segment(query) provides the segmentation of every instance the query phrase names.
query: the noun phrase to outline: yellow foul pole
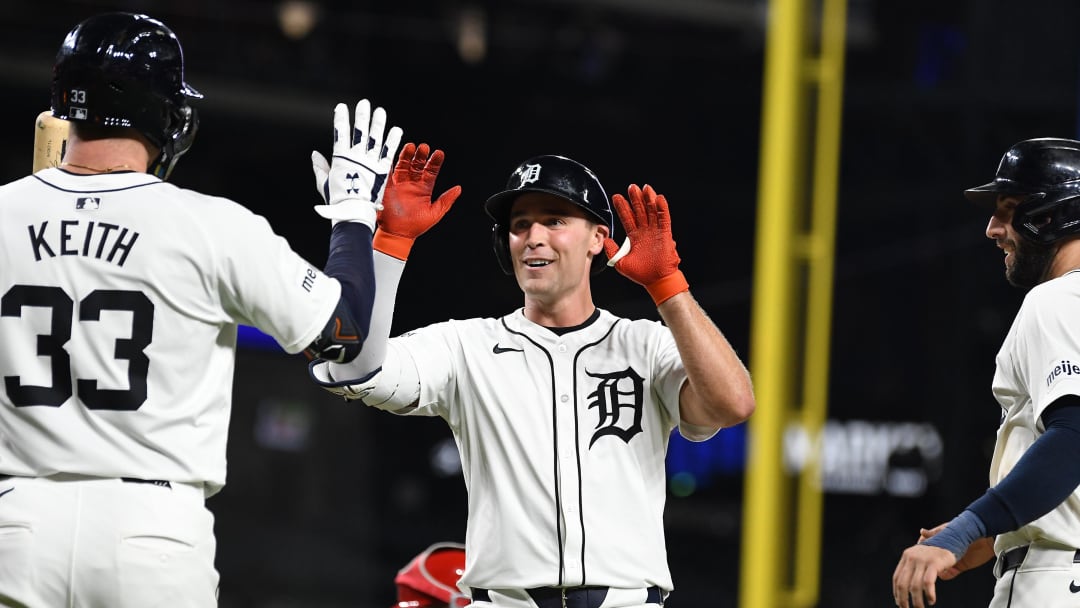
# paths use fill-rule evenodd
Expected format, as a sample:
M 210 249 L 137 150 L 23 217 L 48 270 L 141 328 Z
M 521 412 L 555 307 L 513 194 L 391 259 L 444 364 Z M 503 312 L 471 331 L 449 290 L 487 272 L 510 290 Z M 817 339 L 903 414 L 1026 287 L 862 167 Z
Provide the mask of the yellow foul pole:
M 739 608 L 804 608 L 817 605 L 819 593 L 822 508 L 819 459 L 821 432 L 826 419 L 836 217 L 847 0 L 822 0 L 820 12 L 809 10 L 807 0 L 771 0 L 768 24 L 762 118 L 750 370 L 754 379 L 758 408 L 750 423 L 749 457 L 745 485 Z M 784 467 L 783 436 L 790 425 L 799 425 L 811 440 L 810 455 L 800 472 L 788 473 Z M 816 119 L 810 129 L 808 102 L 816 85 Z M 820 36 L 808 41 L 809 23 L 820 23 Z M 818 56 L 810 56 L 811 41 L 818 42 Z

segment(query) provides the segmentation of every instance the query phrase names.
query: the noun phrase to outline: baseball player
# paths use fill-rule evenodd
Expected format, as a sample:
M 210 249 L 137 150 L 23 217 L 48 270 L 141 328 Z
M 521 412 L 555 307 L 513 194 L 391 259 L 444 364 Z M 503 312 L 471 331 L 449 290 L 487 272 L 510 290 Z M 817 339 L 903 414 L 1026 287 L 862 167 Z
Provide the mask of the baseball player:
M 431 545 L 418 554 L 404 567 L 400 569 L 395 577 L 398 603 L 393 608 L 462 608 L 469 605 L 469 598 L 461 594 L 457 584 L 463 572 L 465 564 L 465 549 L 463 544 L 451 542 L 439 542 Z
M 69 32 L 56 56 L 51 111 L 72 124 L 63 163 L 0 187 L 0 504 L 0 605 L 43 607 L 215 607 L 218 583 L 212 515 L 203 501 L 220 490 L 226 481 L 226 448 L 238 323 L 254 326 L 272 336 L 285 351 L 344 362 L 354 358 L 367 334 L 374 291 L 371 246 L 377 206 L 402 133 L 396 127 L 385 133 L 386 111 L 357 104 L 354 147 L 348 109 L 340 104 L 334 112 L 334 159 L 324 176 L 328 201 L 316 210 L 335 221 L 325 273 L 303 259 L 261 217 L 234 202 L 180 188 L 165 181 L 196 135 L 198 121 L 191 100 L 203 97 L 184 80 L 182 48 L 173 32 L 158 20 L 132 13 L 107 13 L 88 18 Z
M 951 521 L 920 533 L 920 542 L 904 551 L 893 575 L 893 591 L 897 606 L 919 608 L 936 603 L 936 578 L 947 580 L 994 558 L 995 588 L 991 608 L 1062 608 L 1080 606 L 1080 429 L 1080 240 L 1080 141 L 1042 137 L 1017 143 L 1003 155 L 993 182 L 965 191 L 966 196 L 992 213 L 985 235 L 1005 252 L 1005 277 L 1012 285 L 1029 290 L 996 357 L 993 393 L 1001 408 L 1001 421 L 990 469 L 990 489 Z
M 414 239 L 438 222 L 461 192 L 456 186 L 432 202 L 433 185 L 444 158 L 442 151 L 406 143 L 391 178 L 375 237 L 377 292 L 370 339 L 352 364 L 313 361 L 311 371 L 318 382 L 337 393 L 393 413 L 442 417 L 450 426 L 459 448 L 468 495 L 465 572 L 459 584 L 477 606 L 606 608 L 661 605 L 674 587 L 667 562 L 663 518 L 666 497 L 665 456 L 671 432 L 676 427 L 691 440 L 705 440 L 722 428 L 745 421 L 755 406 L 748 372 L 724 337 L 691 296 L 672 237 L 667 201 L 650 187 L 629 186 L 627 196 L 616 195 L 613 201 L 628 235 L 628 253 L 615 244 L 612 208 L 597 176 L 582 164 L 563 156 L 546 155 L 528 159 L 514 170 L 505 189 L 486 200 L 484 209 L 494 221 L 493 239 L 496 256 L 504 271 L 515 276 L 525 305 L 501 317 L 440 322 L 382 342 L 377 336 L 388 336 L 394 291 Z M 590 276 L 610 264 L 649 291 L 664 322 L 623 319 L 593 305 Z

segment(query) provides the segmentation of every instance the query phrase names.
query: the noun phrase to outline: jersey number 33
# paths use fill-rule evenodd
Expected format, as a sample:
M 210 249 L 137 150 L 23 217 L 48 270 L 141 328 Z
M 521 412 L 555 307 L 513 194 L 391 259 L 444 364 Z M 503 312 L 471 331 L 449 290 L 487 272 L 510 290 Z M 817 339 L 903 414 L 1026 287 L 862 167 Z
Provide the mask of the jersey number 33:
M 154 305 L 142 292 L 122 290 L 95 290 L 79 302 L 77 319 L 73 300 L 61 287 L 25 285 L 19 284 L 10 288 L 0 299 L 0 317 L 23 318 L 25 308 L 35 307 L 49 309 L 49 333 L 36 335 L 36 355 L 43 365 L 51 365 L 51 384 L 47 386 L 24 384 L 20 375 L 4 375 L 5 390 L 15 406 L 44 406 L 59 407 L 73 395 L 70 355 L 65 348 L 72 336 L 73 323 L 99 323 L 102 311 L 118 311 L 131 313 L 131 331 L 126 337 L 116 337 L 112 356 L 128 362 L 128 389 L 99 389 L 97 379 L 77 378 L 76 385 L 78 398 L 88 409 L 111 410 L 136 410 L 146 401 L 149 360 L 144 351 L 152 341 Z M 12 360 L 31 361 L 29 358 L 11 357 Z

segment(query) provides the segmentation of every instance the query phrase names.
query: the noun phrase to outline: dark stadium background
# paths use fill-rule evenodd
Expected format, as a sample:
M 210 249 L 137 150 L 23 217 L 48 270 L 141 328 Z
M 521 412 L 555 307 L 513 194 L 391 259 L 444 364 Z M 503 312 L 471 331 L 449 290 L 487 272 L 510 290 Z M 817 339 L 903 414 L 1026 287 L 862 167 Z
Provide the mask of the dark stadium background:
M 329 150 L 332 105 L 368 97 L 389 109 L 392 123 L 404 126 L 406 140 L 430 142 L 448 153 L 439 190 L 460 183 L 465 192 L 445 220 L 417 243 L 400 287 L 395 332 L 449 318 L 500 315 L 521 304 L 513 279 L 500 274 L 489 247 L 490 224 L 480 207 L 520 160 L 538 153 L 568 154 L 594 168 L 612 194 L 632 182 L 652 184 L 670 200 L 676 239 L 693 292 L 748 362 L 764 42 L 765 0 L 478 0 L 395 2 L 316 0 L 323 17 L 302 40 L 283 36 L 272 2 L 54 0 L 43 4 L 17 1 L 0 10 L 0 101 L 3 112 L 2 182 L 30 171 L 34 116 L 47 107 L 51 60 L 68 28 L 92 13 L 115 8 L 146 12 L 169 23 L 185 45 L 189 82 L 202 91 L 200 136 L 171 179 L 179 185 L 232 198 L 265 215 L 311 262 L 325 262 L 327 225 L 309 209 L 317 200 L 308 162 L 311 149 Z M 837 457 L 854 471 L 874 454 L 873 431 L 917 424 L 942 440 L 943 452 L 934 460 L 912 450 L 884 454 L 892 468 L 921 471 L 929 485 L 910 496 L 879 489 L 829 492 L 826 497 L 820 606 L 850 608 L 891 605 L 890 576 L 900 553 L 923 527 L 947 520 L 983 490 L 999 413 L 989 391 L 995 352 L 1023 295 L 1003 282 L 1001 255 L 982 235 L 987 218 L 963 202 L 961 190 L 989 180 L 1004 149 L 1018 140 L 1040 136 L 1076 137 L 1080 4 L 1039 0 L 1017 3 L 1000 0 L 849 0 L 829 415 L 844 444 L 835 446 Z M 227 488 L 208 503 L 217 515 L 222 608 L 389 607 L 394 601 L 393 575 L 408 559 L 434 541 L 463 541 L 465 497 L 448 430 L 439 419 L 404 419 L 338 401 L 307 383 L 305 362 L 249 341 L 239 356 Z M 673 485 L 667 512 L 670 557 L 677 588 L 670 607 L 737 605 L 744 430 L 733 428 L 681 460 L 694 486 Z M 594 286 L 598 304 L 621 315 L 656 317 L 644 291 L 609 271 Z M 939 606 L 954 608 L 986 606 L 993 578 L 985 567 L 940 586 Z M 455 47 L 454 21 L 468 8 L 486 13 L 488 49 L 484 61 L 468 64 Z

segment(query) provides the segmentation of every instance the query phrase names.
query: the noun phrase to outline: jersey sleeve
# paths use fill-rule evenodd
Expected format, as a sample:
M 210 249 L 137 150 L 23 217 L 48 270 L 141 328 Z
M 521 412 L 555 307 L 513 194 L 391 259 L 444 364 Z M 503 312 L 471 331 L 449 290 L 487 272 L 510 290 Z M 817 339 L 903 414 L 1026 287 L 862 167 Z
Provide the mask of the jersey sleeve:
M 434 324 L 391 339 L 392 345 L 407 354 L 414 365 L 419 381 L 419 398 L 416 410 L 410 413 L 419 415 L 448 417 L 447 404 L 451 402 L 450 392 L 454 390 L 455 365 L 465 365 L 460 342 L 456 339 L 457 333 L 453 330 L 454 324 L 448 321 Z
M 285 239 L 273 231 L 266 219 L 238 205 L 229 205 L 215 226 L 219 227 L 215 240 L 220 246 L 217 262 L 217 288 L 223 307 L 238 324 L 250 325 L 273 337 L 287 353 L 299 353 L 316 338 L 333 312 L 341 293 L 340 284 L 296 253 Z
M 1071 281 L 1059 280 L 1047 283 L 1031 291 L 1025 299 L 1017 318 L 1017 361 L 1024 367 L 1023 371 L 1033 403 L 1034 417 L 1038 420 L 1047 407 L 1060 397 L 1067 395 L 1080 395 L 1080 325 L 1075 322 L 1076 312 L 1080 307 L 1080 293 L 1069 289 Z
M 665 413 L 673 427 L 680 424 L 679 396 L 683 385 L 687 379 L 687 374 L 673 337 L 669 329 L 658 322 L 651 322 L 655 325 L 651 340 L 654 345 L 653 380 L 653 389 Z

